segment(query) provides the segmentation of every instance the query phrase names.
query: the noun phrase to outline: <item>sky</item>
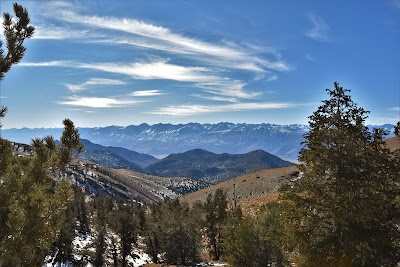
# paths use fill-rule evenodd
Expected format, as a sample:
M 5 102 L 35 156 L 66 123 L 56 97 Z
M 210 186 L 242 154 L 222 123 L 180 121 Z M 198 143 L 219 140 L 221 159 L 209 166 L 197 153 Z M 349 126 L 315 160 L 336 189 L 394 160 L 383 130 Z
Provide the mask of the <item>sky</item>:
M 400 0 L 339 0 L 335 1 L 259 0 L 248 1 L 228 0 L 213 1 L 155 0 L 143 1 L 109 0 L 41 1 L 17 1 L 29 11 L 32 25 L 36 28 L 34 37 L 25 41 L 27 50 L 22 61 L 8 72 L 1 83 L 0 104 L 8 107 L 8 113 L 2 121 L 3 129 L 14 128 L 62 127 L 62 119 L 69 118 L 79 127 L 99 127 L 111 125 L 129 125 L 165 123 L 175 124 L 192 122 L 207 123 L 229 122 L 240 123 L 307 124 L 308 118 L 328 96 L 325 89 L 332 88 L 335 81 L 345 88 L 351 89 L 352 99 L 361 107 L 371 112 L 366 123 L 377 125 L 400 122 Z M 0 11 L 12 13 L 13 1 L 1 0 Z

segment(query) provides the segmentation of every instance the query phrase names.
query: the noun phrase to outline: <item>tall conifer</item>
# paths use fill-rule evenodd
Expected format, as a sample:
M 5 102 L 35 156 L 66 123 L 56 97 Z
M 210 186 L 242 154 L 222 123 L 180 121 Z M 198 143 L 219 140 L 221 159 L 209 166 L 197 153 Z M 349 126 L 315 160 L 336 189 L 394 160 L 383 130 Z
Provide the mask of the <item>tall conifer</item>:
M 356 105 L 348 94 L 349 90 L 344 89 L 336 82 L 333 90 L 326 89 L 330 98 L 322 102 L 321 106 L 309 117 L 310 131 L 305 136 L 304 147 L 301 151 L 299 160 L 303 163 L 301 168 L 304 173 L 302 177 L 291 189 L 287 190 L 283 198 L 290 208 L 289 217 L 294 231 L 295 241 L 298 247 L 304 266 L 394 266 L 400 259 L 399 219 L 391 216 L 391 208 L 399 192 L 399 160 L 386 148 L 382 139 L 384 134 L 382 130 L 376 128 L 371 134 L 365 124 L 368 112 Z

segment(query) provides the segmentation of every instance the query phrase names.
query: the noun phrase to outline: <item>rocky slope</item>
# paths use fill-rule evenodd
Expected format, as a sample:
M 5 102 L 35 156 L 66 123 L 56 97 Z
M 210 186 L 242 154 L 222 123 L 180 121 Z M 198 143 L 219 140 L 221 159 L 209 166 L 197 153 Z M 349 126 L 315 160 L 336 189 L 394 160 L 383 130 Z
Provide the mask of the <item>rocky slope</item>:
M 158 161 L 155 157 L 123 148 L 119 147 L 105 146 L 95 144 L 85 139 L 81 139 L 81 141 L 84 146 L 84 151 L 78 157 L 89 160 L 111 168 L 121 168 L 135 170 L 141 170 L 147 166 Z

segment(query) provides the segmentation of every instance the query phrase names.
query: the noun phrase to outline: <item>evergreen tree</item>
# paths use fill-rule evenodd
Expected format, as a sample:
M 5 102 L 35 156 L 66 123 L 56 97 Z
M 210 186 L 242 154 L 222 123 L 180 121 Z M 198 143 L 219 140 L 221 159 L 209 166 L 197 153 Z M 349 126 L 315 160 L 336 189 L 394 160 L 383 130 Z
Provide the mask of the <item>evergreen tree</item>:
M 217 189 L 214 195 L 210 194 L 207 197 L 205 205 L 206 221 L 207 236 L 209 240 L 210 252 L 214 260 L 219 260 L 223 252 L 222 253 L 223 246 L 222 227 L 226 220 L 227 216 L 226 210 L 227 208 L 227 204 L 226 193 L 221 189 Z
M 77 212 L 76 212 L 78 224 L 79 224 L 79 228 L 78 229 L 79 233 L 85 235 L 90 232 L 90 224 L 88 216 L 87 205 L 85 201 L 85 193 L 80 190 L 80 188 L 75 187 L 75 200 L 76 208 Z
M 32 141 L 34 152 L 33 158 L 28 157 L 20 158 L 8 155 L 10 164 L 7 164 L 0 177 L 0 226 L 0 266 L 26 265 L 27 266 L 40 266 L 43 262 L 45 256 L 48 252 L 50 245 L 55 239 L 61 228 L 62 216 L 72 198 L 72 192 L 70 183 L 64 180 L 57 184 L 49 174 L 49 169 L 52 158 L 49 153 L 48 148 L 43 140 L 37 139 Z
M 165 251 L 165 257 L 167 262 L 171 264 L 178 264 L 185 265 L 188 263 L 195 263 L 198 259 L 200 235 L 199 228 L 195 217 L 187 203 L 182 204 L 176 199 L 166 203 L 163 207 L 162 213 L 163 211 L 162 239 L 163 251 Z
M 151 212 L 147 214 L 145 234 L 145 241 L 147 249 L 147 253 L 152 257 L 153 262 L 157 263 L 159 254 L 164 254 L 165 261 L 170 264 L 179 264 L 183 265 L 196 263 L 199 259 L 200 242 L 201 236 L 199 218 L 198 210 L 191 209 L 186 203 L 182 204 L 176 199 L 162 204 L 156 204 L 151 207 Z
M 349 90 L 344 89 L 336 82 L 333 90 L 327 89 L 330 99 L 324 101 L 317 111 L 309 117 L 310 131 L 305 136 L 304 148 L 300 152 L 301 169 L 304 173 L 301 179 L 293 187 L 288 186 L 282 199 L 286 201 L 288 221 L 292 226 L 294 237 L 300 255 L 298 264 L 306 266 L 396 266 L 400 259 L 399 218 L 392 215 L 391 209 L 399 193 L 399 160 L 390 153 L 382 139 L 384 132 L 376 128 L 371 134 L 365 124 L 368 112 L 356 105 L 348 94 Z
M 154 204 L 150 208 L 150 212 L 147 214 L 146 218 L 145 231 L 145 235 L 146 253 L 149 254 L 153 262 L 157 264 L 158 262 L 158 256 L 161 252 L 161 235 L 162 237 L 161 228 L 162 219 L 161 216 L 161 204 Z
M 123 267 L 127 266 L 127 257 L 132 256 L 131 252 L 133 243 L 137 241 L 136 232 L 137 224 L 133 208 L 127 203 L 118 202 L 117 209 L 113 210 L 111 216 L 112 223 L 112 227 L 116 234 L 119 236 L 120 240 L 121 261 L 121 266 Z
M 63 122 L 64 126 L 64 130 L 61 137 L 60 141 L 61 145 L 61 155 L 62 155 L 60 163 L 62 167 L 63 166 L 67 163 L 71 161 L 73 157 L 79 155 L 83 150 L 83 145 L 80 141 L 80 136 L 78 131 L 75 127 L 73 122 L 69 119 L 64 119 Z
M 93 265 L 97 267 L 101 267 L 104 266 L 105 261 L 104 259 L 104 255 L 106 251 L 106 244 L 105 240 L 106 236 L 106 226 L 105 228 L 104 226 L 99 229 L 98 230 L 98 234 L 95 240 L 95 257 L 93 263 Z
M 0 81 L 4 79 L 5 73 L 9 71 L 12 65 L 19 63 L 23 56 L 26 49 L 23 44 L 26 38 L 32 38 L 34 31 L 34 27 L 30 25 L 30 20 L 28 12 L 26 9 L 16 3 L 14 3 L 13 7 L 16 18 L 15 20 L 9 13 L 3 13 L 3 23 L 4 35 L 6 39 L 7 54 L 3 47 L 3 43 L 0 39 Z M 7 107 L 1 106 L 0 109 L 0 118 L 4 117 L 7 111 Z M 1 129 L 1 123 L 0 126 Z
M 73 249 L 72 242 L 75 236 L 76 218 L 75 213 L 76 215 L 76 210 L 73 202 L 71 202 L 65 211 L 64 216 L 61 227 L 61 230 L 59 231 L 57 239 L 53 246 L 56 251 L 56 254 L 54 258 L 54 262 L 63 263 L 68 263 L 66 262 L 73 263 L 74 259 L 72 253 Z
M 225 237 L 224 242 L 225 255 L 224 259 L 232 265 L 236 267 L 247 266 L 257 267 L 270 266 L 287 266 L 287 262 L 284 251 L 285 238 L 285 231 L 282 219 L 280 205 L 276 203 L 272 203 L 265 206 L 259 215 L 254 218 L 250 217 L 242 218 L 240 206 L 236 207 L 228 213 L 228 218 L 224 228 L 224 233 Z
M 0 155 L 1 153 L 0 162 L 0 177 L 2 177 L 10 167 L 10 166 L 12 163 L 13 158 L 12 149 L 11 143 L 8 141 L 0 138 Z
M 400 137 L 400 122 L 397 122 L 397 124 L 394 128 L 394 132 L 396 136 Z
M 95 220 L 95 228 L 97 235 L 93 245 L 95 249 L 95 256 L 93 261 L 93 265 L 99 267 L 104 266 L 105 259 L 104 258 L 107 247 L 106 240 L 109 221 L 109 216 L 114 206 L 113 200 L 109 197 L 96 197 L 95 200 L 96 219 Z
M 141 232 L 145 231 L 146 227 L 146 209 L 139 205 L 137 208 L 136 213 L 138 216 L 138 220 L 140 232 Z

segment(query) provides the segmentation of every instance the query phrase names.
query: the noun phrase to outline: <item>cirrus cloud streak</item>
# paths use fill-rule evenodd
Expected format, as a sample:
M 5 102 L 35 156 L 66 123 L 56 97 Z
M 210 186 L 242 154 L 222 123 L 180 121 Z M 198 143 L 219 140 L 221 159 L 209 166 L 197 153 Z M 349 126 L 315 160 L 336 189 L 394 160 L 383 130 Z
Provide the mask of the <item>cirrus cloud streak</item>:
M 156 115 L 163 115 L 175 117 L 183 117 L 201 114 L 223 112 L 255 110 L 277 109 L 290 108 L 296 106 L 295 104 L 287 103 L 235 103 L 235 104 L 211 106 L 205 105 L 184 105 L 163 107 L 157 110 L 155 110 L 145 113 Z
M 61 61 L 39 62 L 35 63 L 31 62 L 22 62 L 16 66 L 39 67 L 65 67 L 89 69 L 128 76 L 135 79 L 146 80 L 162 79 L 193 83 L 194 87 L 198 88 L 205 92 L 218 95 L 241 98 L 253 98 L 259 95 L 259 93 L 249 92 L 243 91 L 247 84 L 239 80 L 233 80 L 226 77 L 222 77 L 213 69 L 204 67 L 182 66 L 171 64 L 166 61 L 159 60 L 150 62 L 140 62 L 128 64 L 120 63 L 85 63 L 73 61 Z M 82 87 L 72 85 L 68 88 L 72 91 L 82 89 Z
M 129 94 L 129 96 L 139 97 L 143 97 L 154 96 L 162 95 L 165 93 L 163 93 L 159 90 L 144 90 L 142 91 L 135 91 Z
M 89 86 L 98 85 L 122 85 L 126 84 L 126 83 L 120 80 L 109 79 L 101 78 L 92 78 L 87 81 L 83 83 L 77 84 L 65 84 L 66 87 L 71 91 L 77 91 L 86 90 Z
M 290 65 L 280 58 L 276 57 L 276 50 L 271 48 L 265 49 L 273 59 L 268 59 L 263 56 L 256 55 L 260 49 L 248 49 L 249 45 L 238 45 L 232 42 L 208 42 L 194 38 L 188 37 L 165 27 L 156 25 L 135 19 L 131 18 L 125 18 L 82 15 L 74 11 L 72 7 L 59 9 L 57 9 L 51 6 L 51 12 L 44 12 L 44 16 L 50 16 L 54 19 L 75 25 L 90 27 L 81 29 L 86 32 L 85 38 L 91 38 L 93 42 L 102 42 L 114 45 L 116 44 L 127 45 L 162 51 L 174 54 L 180 54 L 198 61 L 204 62 L 210 65 L 234 69 L 246 70 L 252 72 L 264 72 L 267 70 L 284 71 L 288 71 L 292 69 Z M 64 30 L 60 28 L 61 33 L 57 34 L 57 28 L 54 27 L 52 38 L 58 36 L 62 39 L 65 38 L 62 33 Z M 103 38 L 97 38 L 100 36 L 92 30 L 102 30 Z M 118 34 L 112 32 L 113 31 L 123 32 L 129 35 L 122 37 Z M 103 31 L 108 29 L 110 32 Z
M 123 100 L 114 98 L 102 97 L 91 97 L 72 95 L 74 96 L 67 97 L 67 100 L 63 101 L 59 101 L 55 103 L 57 103 L 63 105 L 94 108 L 103 108 L 124 107 L 129 106 L 140 103 L 139 101 Z

